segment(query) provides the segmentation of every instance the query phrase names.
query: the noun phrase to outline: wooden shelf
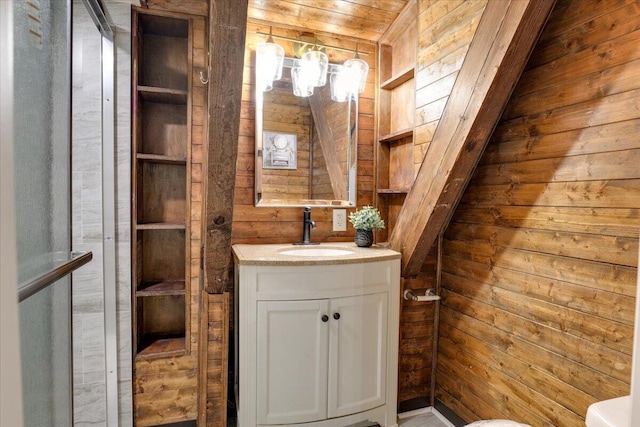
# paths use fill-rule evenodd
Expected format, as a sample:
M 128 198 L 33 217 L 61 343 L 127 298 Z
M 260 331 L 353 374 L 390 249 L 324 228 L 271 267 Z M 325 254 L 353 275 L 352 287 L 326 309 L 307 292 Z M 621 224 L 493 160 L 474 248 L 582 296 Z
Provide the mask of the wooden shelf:
M 186 293 L 185 284 L 185 280 L 168 280 L 165 281 L 141 283 L 136 291 L 136 296 L 140 297 L 145 296 L 160 296 L 183 295 Z
M 410 80 L 414 77 L 415 72 L 414 67 L 410 67 L 393 76 L 385 81 L 380 85 L 380 89 L 391 90 Z
M 406 194 L 408 193 L 410 189 L 392 189 L 387 188 L 383 189 L 378 189 L 377 192 L 379 194 Z
M 187 103 L 188 96 L 188 92 L 184 90 L 173 89 L 149 86 L 138 85 L 137 88 L 138 92 L 143 100 L 148 102 L 152 102 L 183 105 Z
M 164 357 L 172 355 L 186 354 L 186 341 L 184 336 L 178 337 L 155 335 L 146 335 L 142 338 L 136 358 L 138 359 Z
M 382 136 L 379 140 L 380 143 L 391 142 L 397 141 L 407 137 L 409 137 L 413 135 L 413 128 L 409 128 L 411 129 L 405 129 L 390 133 Z
M 136 226 L 136 230 L 185 230 L 187 226 L 183 223 L 137 223 Z
M 149 162 L 165 164 L 169 164 L 186 165 L 186 159 L 181 157 L 168 156 L 155 154 L 137 153 L 136 155 L 136 159 Z

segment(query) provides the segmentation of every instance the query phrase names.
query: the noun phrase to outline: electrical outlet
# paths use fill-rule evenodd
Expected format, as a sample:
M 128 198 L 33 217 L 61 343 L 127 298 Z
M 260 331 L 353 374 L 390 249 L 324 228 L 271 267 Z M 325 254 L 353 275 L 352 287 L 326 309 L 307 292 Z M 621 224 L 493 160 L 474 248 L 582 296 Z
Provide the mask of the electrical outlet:
M 333 231 L 346 231 L 346 209 L 334 209 L 333 212 Z

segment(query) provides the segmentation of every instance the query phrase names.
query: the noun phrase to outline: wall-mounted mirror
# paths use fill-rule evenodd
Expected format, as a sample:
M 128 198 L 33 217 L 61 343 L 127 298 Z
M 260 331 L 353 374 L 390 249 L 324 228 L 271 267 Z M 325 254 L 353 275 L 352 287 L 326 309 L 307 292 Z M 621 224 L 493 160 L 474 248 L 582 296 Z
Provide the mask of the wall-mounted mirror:
M 357 97 L 351 97 L 345 102 L 335 102 L 331 100 L 330 84 L 315 88 L 313 95 L 306 97 L 295 96 L 292 89 L 291 71 L 294 60 L 285 57 L 282 78 L 273 82 L 273 89 L 265 92 L 256 88 L 256 133 L 255 206 L 356 206 L 357 146 Z

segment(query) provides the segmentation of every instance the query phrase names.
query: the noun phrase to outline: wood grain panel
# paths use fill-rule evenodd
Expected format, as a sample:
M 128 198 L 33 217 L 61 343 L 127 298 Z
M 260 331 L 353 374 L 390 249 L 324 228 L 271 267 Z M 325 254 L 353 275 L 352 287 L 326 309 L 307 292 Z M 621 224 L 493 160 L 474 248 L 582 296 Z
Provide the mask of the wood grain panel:
M 456 274 L 452 281 L 465 278 L 478 285 L 487 285 L 519 293 L 524 297 L 534 298 L 540 301 L 533 301 L 532 305 L 542 301 L 599 317 L 603 320 L 601 325 L 599 319 L 592 319 L 596 325 L 590 325 L 585 328 L 600 328 L 615 318 L 616 324 L 612 326 L 612 330 L 622 325 L 627 335 L 624 339 L 629 340 L 629 330 L 625 326 L 632 326 L 634 317 L 634 298 L 609 291 L 599 291 L 593 288 L 575 284 L 570 282 L 536 275 L 510 269 L 511 265 L 503 266 L 503 264 L 492 266 L 468 260 L 458 263 L 463 259 L 455 257 L 445 257 L 444 261 L 448 271 L 454 272 L 442 274 Z M 628 349 L 628 342 L 619 348 L 625 353 Z M 582 334 L 582 330 L 578 328 L 577 332 Z M 499 299 L 498 290 L 495 296 Z M 553 319 L 558 322 L 564 319 Z M 567 321 L 573 321 L 572 317 Z
M 464 24 L 460 26 L 454 31 L 450 32 L 433 43 L 428 42 L 428 36 L 423 33 L 419 35 L 417 59 L 418 70 L 435 63 L 440 58 L 444 57 L 462 48 L 467 49 L 475 34 L 482 13 L 478 13 L 467 20 Z
M 204 385 L 202 392 L 204 397 L 200 403 L 202 411 L 206 419 L 205 426 L 212 427 L 223 427 L 227 425 L 227 397 L 228 359 L 230 300 L 230 293 L 222 294 L 207 294 L 207 313 L 203 337 L 207 338 L 206 350 L 203 356 L 204 370 L 201 374 Z
M 640 228 L 640 216 L 638 211 L 633 209 L 587 208 L 543 206 L 538 207 L 520 206 L 474 207 L 469 206 L 457 210 L 456 214 L 459 222 L 475 223 L 479 222 L 492 224 L 496 226 L 529 228 L 584 233 L 608 234 L 613 236 L 635 238 Z M 612 225 L 611 221 L 624 216 L 629 221 Z
M 443 297 L 440 313 L 436 396 L 468 421 L 490 418 L 509 418 L 535 426 L 583 426 L 587 407 L 594 402 L 628 394 L 629 388 L 638 255 L 638 224 L 640 177 L 637 172 L 638 132 L 640 82 L 637 78 L 640 8 L 628 2 L 612 0 L 595 1 L 559 0 L 481 161 L 444 236 L 441 280 Z
M 495 371 L 500 371 L 508 377 L 520 381 L 526 386 L 533 388 L 540 384 L 546 384 L 558 403 L 577 414 L 586 412 L 587 407 L 593 402 L 593 397 L 582 391 L 566 383 L 547 372 L 532 368 L 528 363 L 492 347 L 487 343 L 443 322 L 440 326 L 443 338 L 448 341 L 447 346 L 443 346 L 448 351 L 457 347 L 459 351 L 475 358 Z M 474 349 L 469 352 L 465 349 Z M 456 360 L 459 364 L 462 360 Z
M 471 181 L 469 189 L 463 197 L 463 201 L 471 205 L 491 205 L 549 206 L 588 207 L 637 208 L 640 197 L 640 183 L 636 180 L 599 180 L 595 181 L 584 181 L 528 184 L 513 183 L 501 185 L 477 186 Z
M 143 359 L 134 361 L 134 411 L 137 426 L 151 426 L 187 420 L 196 418 L 196 411 L 197 405 L 196 400 L 197 390 L 196 386 L 197 378 L 195 357 L 188 355 L 153 360 Z
M 539 346 L 508 331 L 496 328 L 474 316 L 470 316 L 445 303 L 441 311 L 441 323 L 444 328 L 452 328 L 466 334 L 470 335 L 493 348 L 493 352 L 500 351 L 526 363 L 530 366 L 543 372 L 587 393 L 597 400 L 603 400 L 605 396 L 620 392 L 629 386 L 625 382 L 610 378 L 602 382 L 602 374 L 595 370 L 582 364 L 552 352 L 542 352 Z
M 248 15 L 253 20 L 265 21 L 278 26 L 287 26 L 301 28 L 314 32 L 341 34 L 346 37 L 357 38 L 365 40 L 377 41 L 402 9 L 407 0 L 378 2 L 352 2 L 344 0 L 311 2 L 299 0 L 286 0 L 268 1 L 250 0 Z
M 620 265 L 633 266 L 637 265 L 637 259 L 638 243 L 637 238 L 623 238 L 614 236 L 550 231 L 537 229 L 513 228 L 506 228 L 476 224 L 464 224 L 452 223 L 446 231 L 452 240 L 476 241 L 489 241 L 494 247 L 510 247 L 542 253 L 552 254 Z
M 506 140 L 520 139 L 543 134 L 549 134 L 590 127 L 608 123 L 637 119 L 639 114 L 640 106 L 638 99 L 640 95 L 640 90 L 636 89 L 602 98 L 585 101 L 574 106 L 569 105 L 550 110 L 542 114 L 536 114 L 529 116 L 523 116 L 499 123 L 494 134 L 497 139 Z
M 187 111 L 186 106 L 182 105 L 168 104 L 162 104 L 151 102 L 146 102 L 142 104 L 141 113 L 141 144 L 140 151 L 144 153 L 162 155 L 172 157 L 186 159 L 186 154 L 185 143 L 187 136 L 186 126 L 187 118 Z
M 481 165 L 508 163 L 526 160 L 532 160 L 616 151 L 623 151 L 635 148 L 637 144 L 636 136 L 640 131 L 640 119 L 634 119 L 621 122 L 609 123 L 598 126 L 594 126 L 557 133 L 540 135 L 522 139 L 502 142 L 488 146 L 481 161 Z
M 614 39 L 610 39 L 605 36 L 606 41 L 579 51 L 559 58 L 546 66 L 543 65 L 524 72 L 522 81 L 514 91 L 516 97 L 548 87 L 552 86 L 560 82 L 580 78 L 584 76 L 629 62 L 637 58 L 637 41 L 639 29 L 635 30 Z M 609 29 L 599 28 L 590 31 L 602 31 L 609 33 Z M 630 16 L 622 21 L 629 21 Z
M 140 4 L 144 7 L 151 9 L 174 12 L 178 11 L 184 13 L 196 15 L 207 16 L 209 11 L 209 0 L 140 0 Z
M 532 426 L 541 426 L 547 424 L 570 427 L 583 427 L 583 421 L 580 416 L 551 400 L 543 400 L 531 389 L 514 380 L 503 371 L 483 363 L 460 349 L 456 350 L 454 345 L 443 345 L 441 364 L 455 375 L 462 368 L 465 372 L 464 386 L 475 396 L 481 396 L 484 400 L 492 402 L 497 400 L 500 404 L 495 410 L 500 410 L 502 415 L 500 418 L 515 419 L 527 419 Z M 449 340 L 443 339 L 443 343 Z
M 604 91 L 607 95 L 619 94 L 636 88 L 635 81 L 640 68 L 640 61 L 634 60 L 608 69 L 603 72 L 595 72 L 579 78 L 575 81 L 568 82 L 564 81 L 532 93 L 525 94 L 518 98 L 518 102 L 512 102 L 502 118 L 510 118 L 547 111 L 553 108 L 576 104 L 601 97 Z M 575 90 L 577 84 L 581 90 Z
M 514 290 L 487 281 L 483 282 L 462 277 L 444 272 L 442 278 L 447 290 L 463 295 L 514 315 L 518 315 L 528 320 L 599 345 L 600 344 L 621 353 L 629 354 L 633 337 L 633 327 L 601 317 L 586 313 L 576 308 L 566 306 L 559 301 L 546 301 L 536 296 L 530 296 L 519 293 L 521 286 L 512 286 Z M 620 306 L 602 312 L 602 314 L 616 314 Z M 523 280 L 524 286 L 529 284 Z

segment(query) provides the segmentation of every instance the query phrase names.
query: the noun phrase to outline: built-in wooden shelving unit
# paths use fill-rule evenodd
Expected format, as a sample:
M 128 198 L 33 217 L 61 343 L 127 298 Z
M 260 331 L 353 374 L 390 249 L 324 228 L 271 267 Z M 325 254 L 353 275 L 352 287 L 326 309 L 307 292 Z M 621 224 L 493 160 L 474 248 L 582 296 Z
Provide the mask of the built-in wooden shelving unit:
M 393 228 L 398 214 L 406 196 L 413 183 L 414 178 L 413 163 L 415 96 L 415 84 L 414 80 L 416 59 L 417 31 L 417 3 L 411 0 L 379 42 L 379 59 L 378 74 L 379 88 L 377 162 L 376 203 L 387 225 L 386 229 L 378 231 L 376 235 L 379 242 L 387 240 Z
M 132 190 L 133 242 L 132 251 L 134 356 L 138 358 L 161 357 L 183 353 L 188 350 L 189 288 L 188 283 L 189 253 L 190 147 L 190 95 L 191 55 L 190 20 L 135 10 L 134 15 L 133 119 Z

